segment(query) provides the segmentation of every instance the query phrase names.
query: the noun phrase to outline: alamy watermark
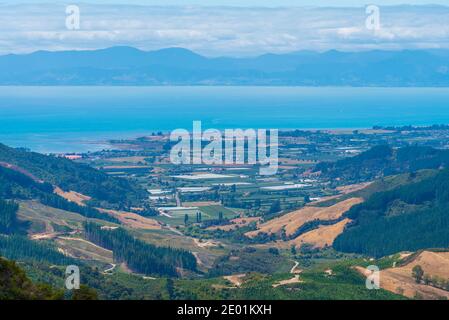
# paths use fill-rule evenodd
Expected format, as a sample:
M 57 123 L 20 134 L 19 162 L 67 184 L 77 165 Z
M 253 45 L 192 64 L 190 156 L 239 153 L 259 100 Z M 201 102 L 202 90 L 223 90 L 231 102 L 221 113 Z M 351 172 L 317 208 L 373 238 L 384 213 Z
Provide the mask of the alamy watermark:
M 67 29 L 72 31 L 75 30 L 80 30 L 81 26 L 81 11 L 78 5 L 71 4 L 66 6 L 65 11 L 66 16 L 65 21 L 65 25 Z M 365 12 L 367 16 L 365 21 L 365 25 L 368 30 L 375 31 L 380 30 L 381 26 L 380 7 L 376 5 L 372 4 L 365 7 Z
M 251 165 L 260 165 L 259 175 L 276 175 L 278 168 L 278 129 L 227 129 L 222 132 L 216 129 L 208 129 L 203 132 L 202 129 L 201 121 L 194 121 L 192 133 L 185 129 L 177 129 L 171 132 L 170 137 L 170 141 L 177 142 L 172 148 L 170 154 L 170 161 L 175 165 L 185 164 L 228 165 L 242 165 L 246 164 Z
M 65 285 L 67 290 L 76 290 L 80 289 L 80 271 L 79 267 L 74 265 L 71 265 L 66 268 L 66 276 Z
M 369 290 L 376 290 L 380 289 L 380 271 L 379 267 L 374 265 L 371 265 L 366 268 L 365 274 L 366 276 L 366 288 Z
M 79 6 L 75 5 L 68 5 L 65 10 L 66 14 L 65 24 L 67 29 L 70 30 L 80 30 L 81 18 L 81 12 Z
M 380 12 L 380 8 L 378 6 L 374 5 L 370 5 L 366 7 L 365 11 L 368 16 L 367 17 L 365 23 L 366 28 L 369 30 L 375 31 L 380 30 L 381 26 Z

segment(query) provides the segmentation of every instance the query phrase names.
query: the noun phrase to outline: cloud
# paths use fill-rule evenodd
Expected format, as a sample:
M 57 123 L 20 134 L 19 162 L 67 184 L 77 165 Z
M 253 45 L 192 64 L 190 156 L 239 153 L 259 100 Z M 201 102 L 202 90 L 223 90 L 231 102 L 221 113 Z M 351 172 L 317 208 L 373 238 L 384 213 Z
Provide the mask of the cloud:
M 81 5 L 81 30 L 73 31 L 67 30 L 65 26 L 65 7 L 61 5 L 0 5 L 0 14 L 2 18 L 0 28 L 0 53 L 19 53 L 40 50 L 93 49 L 119 45 L 128 45 L 148 50 L 177 46 L 184 47 L 210 56 L 225 55 L 241 56 L 262 54 L 267 52 L 278 53 L 302 50 L 325 50 L 334 49 L 347 50 L 423 48 L 449 48 L 449 7 L 425 6 L 416 7 L 412 6 L 381 7 L 381 29 L 376 31 L 368 30 L 365 26 L 366 14 L 364 8 L 244 8 L 222 7 L 167 7 L 119 5 Z

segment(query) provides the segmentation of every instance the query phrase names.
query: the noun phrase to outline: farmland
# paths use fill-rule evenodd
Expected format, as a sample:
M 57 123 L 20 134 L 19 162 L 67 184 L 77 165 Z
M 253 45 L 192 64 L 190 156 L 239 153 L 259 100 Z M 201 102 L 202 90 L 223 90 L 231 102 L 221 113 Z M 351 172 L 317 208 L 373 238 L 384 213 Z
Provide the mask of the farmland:
M 380 192 L 395 192 L 396 188 L 438 177 L 438 171 L 431 167 L 412 173 L 399 171 L 396 175 L 378 176 L 365 169 L 364 162 L 370 163 L 370 149 L 381 143 L 390 142 L 398 149 L 412 141 L 420 141 L 423 148 L 432 148 L 439 142 L 426 130 L 405 134 L 392 130 L 376 130 L 368 133 L 333 131 L 293 131 L 280 134 L 280 168 L 275 176 L 262 176 L 257 165 L 175 165 L 170 163 L 167 147 L 168 136 L 163 134 L 115 143 L 115 148 L 77 156 L 76 163 L 90 166 L 115 179 L 123 180 L 147 194 L 141 199 L 120 199 L 115 203 L 99 199 L 76 188 L 54 188 L 54 195 L 76 205 L 80 213 L 54 208 L 35 199 L 19 200 L 18 218 L 30 241 L 53 248 L 64 257 L 75 259 L 107 276 L 114 285 L 127 287 L 132 293 L 129 297 L 142 297 L 154 299 L 192 298 L 205 299 L 246 298 L 312 299 L 317 297 L 338 299 L 359 298 L 437 298 L 445 296 L 441 280 L 435 285 L 413 282 L 411 271 L 418 263 L 428 276 L 435 279 L 445 279 L 449 276 L 438 266 L 448 259 L 445 252 L 409 253 L 416 258 L 411 262 L 371 256 L 355 252 L 335 250 L 335 244 L 358 224 L 358 217 L 350 215 L 373 201 L 372 196 Z M 98 225 L 98 230 L 106 236 L 117 234 L 133 243 L 144 256 L 148 250 L 178 250 L 188 258 L 190 269 L 180 267 L 149 271 L 137 271 L 135 266 L 117 258 L 117 249 L 106 246 L 84 230 L 87 222 Z M 364 267 L 371 263 L 385 265 L 381 273 L 384 280 L 382 291 L 368 293 L 364 288 Z M 388 206 L 387 215 L 395 219 L 405 211 L 427 209 L 430 203 L 418 204 L 395 202 Z M 384 160 L 381 164 L 391 170 L 403 170 L 394 158 L 391 164 Z M 110 290 L 91 282 L 104 297 L 112 297 Z M 86 217 L 79 208 L 94 209 L 98 214 L 94 217 Z M 36 271 L 30 274 L 38 280 L 50 276 Z M 129 248 L 121 244 L 120 249 L 124 256 Z M 159 294 L 147 293 L 153 287 Z M 365 175 L 355 175 L 353 168 Z M 394 268 L 390 260 L 398 263 Z M 126 257 L 132 261 L 133 254 Z

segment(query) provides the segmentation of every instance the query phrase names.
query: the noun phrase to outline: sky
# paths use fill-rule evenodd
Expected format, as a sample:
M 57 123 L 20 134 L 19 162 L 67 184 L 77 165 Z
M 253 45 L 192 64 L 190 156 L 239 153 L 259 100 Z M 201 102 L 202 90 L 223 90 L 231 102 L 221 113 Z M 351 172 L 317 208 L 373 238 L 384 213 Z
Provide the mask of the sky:
M 32 0 L 20 1 L 0 0 L 0 54 L 17 53 L 27 53 L 39 50 L 72 50 L 95 49 L 121 45 L 133 46 L 145 50 L 154 50 L 169 47 L 183 47 L 207 56 L 252 56 L 268 53 L 283 53 L 304 50 L 324 51 L 332 49 L 350 51 L 379 49 L 392 50 L 442 48 L 449 49 L 449 0 L 380 0 L 368 1 L 379 5 L 380 29 L 367 29 L 366 22 L 369 17 L 365 10 L 365 1 L 347 0 L 316 0 L 312 1 L 272 0 L 245 1 L 221 0 L 154 0 L 148 1 L 138 0 L 118 1 L 88 0 L 79 3 L 80 13 L 80 30 L 69 30 L 66 26 L 66 1 L 53 1 L 45 0 L 47 4 L 41 4 L 42 0 Z M 433 3 L 447 4 L 448 6 L 429 6 Z M 409 6 L 392 6 L 396 3 L 405 3 Z M 233 6 L 244 3 L 243 7 Z M 72 5 L 78 1 L 69 1 Z

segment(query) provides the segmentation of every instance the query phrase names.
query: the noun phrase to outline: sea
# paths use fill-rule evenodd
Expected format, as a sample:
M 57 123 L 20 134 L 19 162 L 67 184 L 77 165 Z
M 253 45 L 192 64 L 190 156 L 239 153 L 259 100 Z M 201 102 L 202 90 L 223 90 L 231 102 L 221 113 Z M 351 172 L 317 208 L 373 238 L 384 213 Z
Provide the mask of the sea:
M 133 138 L 159 132 L 169 132 L 175 129 L 192 130 L 192 121 L 201 121 L 203 129 L 251 128 L 258 129 L 356 129 L 386 126 L 449 124 L 449 88 L 365 88 L 343 87 L 221 87 L 216 86 L 198 87 L 60 87 L 37 87 L 9 86 L 0 88 L 0 143 L 15 147 L 22 147 L 44 153 L 87 152 L 110 148 L 109 140 Z

